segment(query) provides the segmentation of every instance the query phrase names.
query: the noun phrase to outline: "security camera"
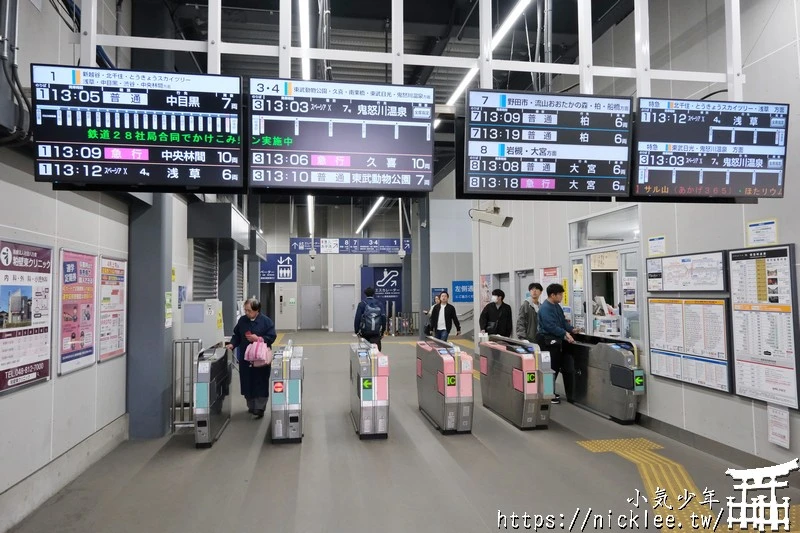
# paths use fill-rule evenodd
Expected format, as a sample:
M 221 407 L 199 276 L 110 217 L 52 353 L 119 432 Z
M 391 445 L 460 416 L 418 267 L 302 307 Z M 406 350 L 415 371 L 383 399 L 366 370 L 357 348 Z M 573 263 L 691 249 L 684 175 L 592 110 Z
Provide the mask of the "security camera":
M 312 248 L 309 252 L 309 256 L 312 260 L 315 259 L 316 253 L 315 249 Z
M 406 252 L 404 249 L 400 249 L 398 252 L 398 255 L 401 259 L 406 257 Z
M 310 268 L 311 272 L 315 272 L 316 268 L 315 265 L 312 264 Z
M 505 216 L 500 213 L 500 207 L 494 207 L 486 210 L 471 209 L 469 213 L 471 219 L 478 222 L 492 225 L 498 227 L 509 227 L 513 221 L 513 217 Z

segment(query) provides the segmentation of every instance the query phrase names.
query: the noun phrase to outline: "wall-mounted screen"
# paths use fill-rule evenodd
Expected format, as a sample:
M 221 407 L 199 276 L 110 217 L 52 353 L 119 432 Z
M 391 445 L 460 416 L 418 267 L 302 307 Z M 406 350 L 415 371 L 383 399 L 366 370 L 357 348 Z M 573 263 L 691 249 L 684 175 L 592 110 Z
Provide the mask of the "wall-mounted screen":
M 794 245 L 783 245 L 773 247 L 732 250 L 729 255 L 731 296 L 732 300 L 733 349 L 736 388 L 738 395 L 792 408 L 798 409 L 798 373 L 797 352 L 798 314 L 796 305 L 797 289 Z
M 637 158 L 638 163 L 633 184 L 633 195 L 640 196 L 781 198 L 784 194 L 786 147 L 789 105 L 782 104 L 640 98 L 636 130 Z
M 573 95 L 516 93 L 501 91 L 472 90 L 467 94 L 465 163 L 462 197 L 484 197 L 501 196 L 530 197 L 545 195 L 596 197 L 629 196 L 629 163 L 631 139 L 631 116 L 632 102 L 630 98 Z
M 434 113 L 434 91 L 433 87 L 382 85 L 320 81 L 297 81 L 252 78 L 250 82 L 251 108 L 250 133 L 250 188 L 338 190 L 345 192 L 398 192 L 421 193 L 430 192 L 433 187 Z
M 139 187 L 143 190 L 181 187 L 214 189 L 243 187 L 241 164 L 240 105 L 241 81 L 238 77 L 133 71 L 61 66 L 32 65 L 32 97 L 37 158 L 35 168 L 35 180 L 64 184 Z

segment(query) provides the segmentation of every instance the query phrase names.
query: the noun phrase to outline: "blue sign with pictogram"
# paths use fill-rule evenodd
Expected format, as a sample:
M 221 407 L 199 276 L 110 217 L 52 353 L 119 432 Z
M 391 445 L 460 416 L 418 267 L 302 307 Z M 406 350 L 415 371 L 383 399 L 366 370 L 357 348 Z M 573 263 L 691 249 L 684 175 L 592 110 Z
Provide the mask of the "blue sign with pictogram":
M 452 302 L 469 303 L 473 302 L 473 280 L 463 280 L 461 281 L 453 281 L 452 284 L 452 295 L 451 293 Z
M 297 282 L 296 271 L 296 254 L 267 254 L 266 260 L 261 261 L 260 274 L 260 282 L 264 283 Z

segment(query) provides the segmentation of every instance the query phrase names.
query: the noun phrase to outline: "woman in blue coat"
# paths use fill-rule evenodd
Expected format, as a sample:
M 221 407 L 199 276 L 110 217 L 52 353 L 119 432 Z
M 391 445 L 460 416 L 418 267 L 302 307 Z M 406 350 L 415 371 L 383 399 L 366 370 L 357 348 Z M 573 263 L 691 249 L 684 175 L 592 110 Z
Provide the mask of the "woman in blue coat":
M 252 363 L 243 359 L 248 346 L 260 337 L 270 348 L 277 337 L 274 324 L 272 320 L 260 312 L 261 308 L 260 302 L 254 298 L 249 298 L 244 305 L 244 316 L 240 317 L 235 327 L 230 342 L 227 346 L 231 350 L 238 348 L 237 359 L 239 363 L 240 385 L 242 395 L 247 399 L 248 412 L 261 419 L 264 415 L 269 395 L 269 382 L 271 371 L 271 365 L 259 367 L 254 367 Z

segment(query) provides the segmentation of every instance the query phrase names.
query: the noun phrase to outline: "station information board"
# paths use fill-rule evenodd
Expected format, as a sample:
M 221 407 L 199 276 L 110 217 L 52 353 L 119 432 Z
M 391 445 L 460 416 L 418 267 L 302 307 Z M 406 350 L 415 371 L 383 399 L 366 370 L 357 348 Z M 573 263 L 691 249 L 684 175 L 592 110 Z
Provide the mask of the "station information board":
M 463 188 L 464 196 L 477 195 L 488 197 L 499 195 L 533 196 L 540 195 L 589 196 L 629 196 L 629 161 L 631 145 L 631 99 L 622 97 L 513 93 L 501 91 L 470 90 L 467 97 L 465 168 Z
M 732 302 L 733 354 L 735 362 L 734 368 L 737 394 L 766 402 L 791 408 L 798 409 L 798 375 L 797 352 L 798 315 L 796 304 L 797 291 L 794 250 L 793 244 L 773 247 L 734 250 L 729 253 L 729 270 Z
M 430 87 L 413 87 L 320 81 L 297 81 L 252 78 L 250 82 L 251 107 L 250 134 L 250 186 L 254 188 L 309 189 L 374 192 L 429 192 L 433 189 L 434 112 L 434 89 Z
M 37 153 L 34 178 L 38 181 L 72 184 L 98 184 L 116 186 L 217 188 L 243 187 L 241 163 L 240 108 L 241 80 L 237 77 L 167 73 L 159 73 L 41 65 L 31 65 L 34 133 Z
M 638 159 L 632 194 L 640 196 L 783 198 L 784 193 L 786 146 L 789 106 L 785 104 L 681 100 L 640 98 L 636 132 Z

